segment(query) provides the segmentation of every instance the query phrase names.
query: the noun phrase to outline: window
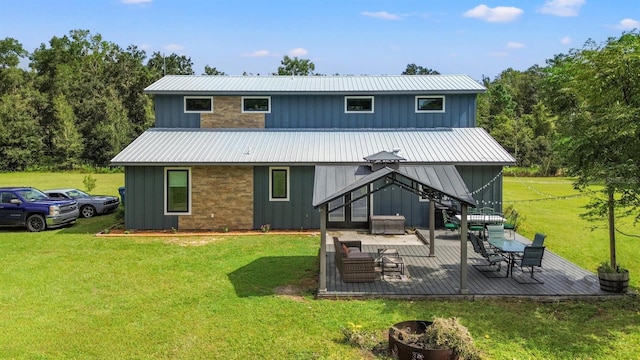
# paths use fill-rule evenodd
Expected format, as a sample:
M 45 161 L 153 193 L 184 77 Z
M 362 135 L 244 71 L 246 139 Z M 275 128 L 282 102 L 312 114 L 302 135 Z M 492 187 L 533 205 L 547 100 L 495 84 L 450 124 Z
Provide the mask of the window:
M 446 111 L 445 110 L 445 96 L 416 96 L 415 100 L 416 106 L 416 113 L 442 112 Z
M 329 209 L 336 209 L 333 211 L 329 212 L 328 221 L 331 222 L 341 222 L 345 221 L 345 209 L 344 205 L 345 201 L 344 196 L 329 202 Z
M 270 113 L 270 103 L 271 97 L 242 97 L 242 113 Z
M 270 193 L 270 201 L 289 201 L 289 167 L 270 167 L 269 170 L 270 175 L 269 179 Z
M 424 197 L 419 195 L 419 202 L 428 202 L 429 200 L 429 198 L 428 197 Z M 418 184 L 418 186 L 420 191 L 425 191 L 425 190 L 422 184 Z
M 191 215 L 191 173 L 189 168 L 165 168 L 165 191 L 164 195 L 165 201 L 165 215 Z
M 345 113 L 374 113 L 374 100 L 373 96 L 346 96 L 345 99 Z
M 353 202 L 351 204 L 351 220 L 354 222 L 366 222 L 368 219 L 368 199 L 365 195 L 368 193 L 368 188 L 365 186 L 356 190 L 351 193 L 351 198 Z M 353 200 L 361 196 L 365 196 L 358 200 Z
M 188 97 L 184 96 L 184 113 L 213 113 L 213 97 L 200 97 L 194 96 Z

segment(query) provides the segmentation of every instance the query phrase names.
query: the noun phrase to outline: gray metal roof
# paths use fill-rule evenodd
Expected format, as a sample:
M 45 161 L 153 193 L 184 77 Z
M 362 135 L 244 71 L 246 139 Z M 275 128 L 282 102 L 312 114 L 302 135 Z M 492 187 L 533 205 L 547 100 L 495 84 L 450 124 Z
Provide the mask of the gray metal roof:
M 514 158 L 482 128 L 393 129 L 194 129 L 164 129 L 149 129 L 111 160 L 112 165 L 181 165 L 280 164 L 314 165 L 323 164 L 363 164 L 366 156 L 384 150 L 401 149 L 397 154 L 405 159 L 404 164 L 459 164 L 508 165 L 516 163 Z
M 318 207 L 377 180 L 395 173 L 407 179 L 421 184 L 425 187 L 462 202 L 475 206 L 476 202 L 470 193 L 459 173 L 453 165 L 401 165 L 398 170 L 386 167 L 373 172 L 368 166 L 343 166 L 316 166 L 315 171 L 313 201 L 313 206 Z
M 466 75 L 385 75 L 363 76 L 216 76 L 209 76 L 167 75 L 147 87 L 144 92 L 154 94 L 293 94 L 317 94 L 338 93 L 357 94 L 396 93 L 426 94 L 431 93 L 478 93 L 483 92 L 487 89 L 477 81 Z

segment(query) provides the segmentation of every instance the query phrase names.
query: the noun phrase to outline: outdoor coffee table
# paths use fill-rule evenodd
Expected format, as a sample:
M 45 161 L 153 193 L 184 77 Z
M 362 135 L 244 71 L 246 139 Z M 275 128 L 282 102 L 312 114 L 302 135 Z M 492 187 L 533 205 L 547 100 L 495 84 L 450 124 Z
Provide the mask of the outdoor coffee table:
M 393 272 L 397 272 L 404 276 L 405 270 L 405 265 L 404 261 L 402 257 L 396 256 L 382 255 L 382 262 L 381 269 L 383 277 L 386 273 Z

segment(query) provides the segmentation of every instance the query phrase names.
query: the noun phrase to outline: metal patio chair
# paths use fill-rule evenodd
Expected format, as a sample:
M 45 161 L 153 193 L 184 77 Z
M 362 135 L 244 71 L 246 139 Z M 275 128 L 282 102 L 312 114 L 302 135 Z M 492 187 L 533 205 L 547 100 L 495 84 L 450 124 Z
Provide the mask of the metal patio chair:
M 513 277 L 516 282 L 523 284 L 544 284 L 544 282 L 534 277 L 534 267 L 542 267 L 542 259 L 544 254 L 545 248 L 544 246 L 526 246 L 522 257 L 515 260 L 515 263 L 518 264 L 523 274 L 525 273 L 524 268 L 529 266 L 530 270 L 530 280 L 528 281 L 514 277 Z

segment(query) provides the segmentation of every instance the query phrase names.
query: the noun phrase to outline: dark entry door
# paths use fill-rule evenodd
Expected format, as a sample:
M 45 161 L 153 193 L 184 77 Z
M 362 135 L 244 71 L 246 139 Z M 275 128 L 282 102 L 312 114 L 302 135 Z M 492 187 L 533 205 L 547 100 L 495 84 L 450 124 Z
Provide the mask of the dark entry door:
M 367 193 L 367 187 L 362 187 L 350 193 L 339 199 L 333 201 L 329 203 L 329 209 L 332 209 L 341 206 L 341 207 L 329 213 L 327 226 L 330 228 L 349 229 L 368 229 L 369 211 L 369 197 L 365 196 Z M 352 202 L 351 199 L 358 199 Z

